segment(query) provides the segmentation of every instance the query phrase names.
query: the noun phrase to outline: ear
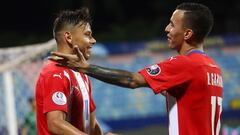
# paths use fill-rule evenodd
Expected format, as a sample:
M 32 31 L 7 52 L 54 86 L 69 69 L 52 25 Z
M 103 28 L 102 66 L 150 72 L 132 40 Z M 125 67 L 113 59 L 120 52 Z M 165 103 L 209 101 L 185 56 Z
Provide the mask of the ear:
M 64 34 L 64 38 L 67 43 L 71 45 L 72 45 L 72 36 L 70 32 L 65 32 Z
M 187 40 L 188 40 L 193 37 L 193 33 L 194 34 L 192 30 L 190 29 L 186 29 L 184 33 L 184 39 Z

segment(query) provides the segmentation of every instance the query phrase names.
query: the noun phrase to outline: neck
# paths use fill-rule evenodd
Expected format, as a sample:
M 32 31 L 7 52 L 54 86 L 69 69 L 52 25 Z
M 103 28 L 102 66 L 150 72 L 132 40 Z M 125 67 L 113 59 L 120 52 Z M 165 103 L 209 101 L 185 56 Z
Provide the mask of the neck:
M 65 44 L 57 44 L 57 52 L 65 53 L 68 54 L 72 54 L 73 53 L 71 47 L 70 49 L 69 45 Z
M 203 52 L 204 51 L 203 48 L 203 44 L 202 43 L 192 46 L 188 45 L 190 44 L 183 45 L 182 48 L 177 52 L 181 55 L 186 55 L 190 52 L 194 50 L 198 50 Z

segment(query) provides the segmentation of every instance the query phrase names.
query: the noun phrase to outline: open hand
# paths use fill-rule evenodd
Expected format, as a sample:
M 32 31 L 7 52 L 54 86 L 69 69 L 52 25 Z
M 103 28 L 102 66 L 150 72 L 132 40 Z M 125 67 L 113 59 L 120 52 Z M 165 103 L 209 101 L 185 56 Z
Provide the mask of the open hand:
M 74 46 L 74 50 L 75 54 L 68 54 L 57 52 L 51 52 L 51 54 L 52 56 L 47 59 L 54 61 L 58 63 L 57 65 L 59 66 L 63 66 L 68 67 L 75 70 L 80 71 L 84 71 L 84 69 L 86 69 L 89 65 L 89 64 L 84 57 L 80 50 L 77 46 Z

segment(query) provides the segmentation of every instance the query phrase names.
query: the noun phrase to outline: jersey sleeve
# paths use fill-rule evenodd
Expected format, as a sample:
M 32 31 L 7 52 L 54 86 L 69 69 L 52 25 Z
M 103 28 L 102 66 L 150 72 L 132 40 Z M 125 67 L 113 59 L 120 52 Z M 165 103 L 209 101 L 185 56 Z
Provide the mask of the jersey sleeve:
M 48 112 L 58 110 L 62 111 L 67 112 L 68 99 L 70 92 L 70 83 L 68 79 L 64 74 L 64 70 L 55 70 L 57 71 L 53 71 L 46 74 L 44 78 L 44 83 L 43 102 L 43 113 L 47 113 Z
M 89 92 L 90 104 L 90 113 L 94 112 L 94 111 L 96 108 L 96 106 L 92 97 L 92 92 L 91 83 L 89 77 L 87 77 L 88 81 L 89 88 Z
M 168 90 L 172 88 L 176 87 L 185 83 L 191 80 L 191 73 L 189 69 L 190 69 L 191 64 L 188 59 L 184 56 L 176 56 L 157 64 L 151 65 L 139 71 L 140 75 L 141 73 L 145 79 L 154 92 L 156 94 L 157 94 L 163 91 Z

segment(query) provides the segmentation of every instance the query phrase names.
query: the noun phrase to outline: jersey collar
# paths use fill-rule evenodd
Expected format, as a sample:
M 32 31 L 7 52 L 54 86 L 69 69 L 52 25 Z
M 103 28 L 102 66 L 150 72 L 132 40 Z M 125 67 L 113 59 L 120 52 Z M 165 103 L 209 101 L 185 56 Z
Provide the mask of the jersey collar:
M 206 53 L 202 51 L 198 50 L 192 50 L 188 52 L 187 55 L 189 55 L 193 53 L 197 53 L 201 54 L 206 55 Z

